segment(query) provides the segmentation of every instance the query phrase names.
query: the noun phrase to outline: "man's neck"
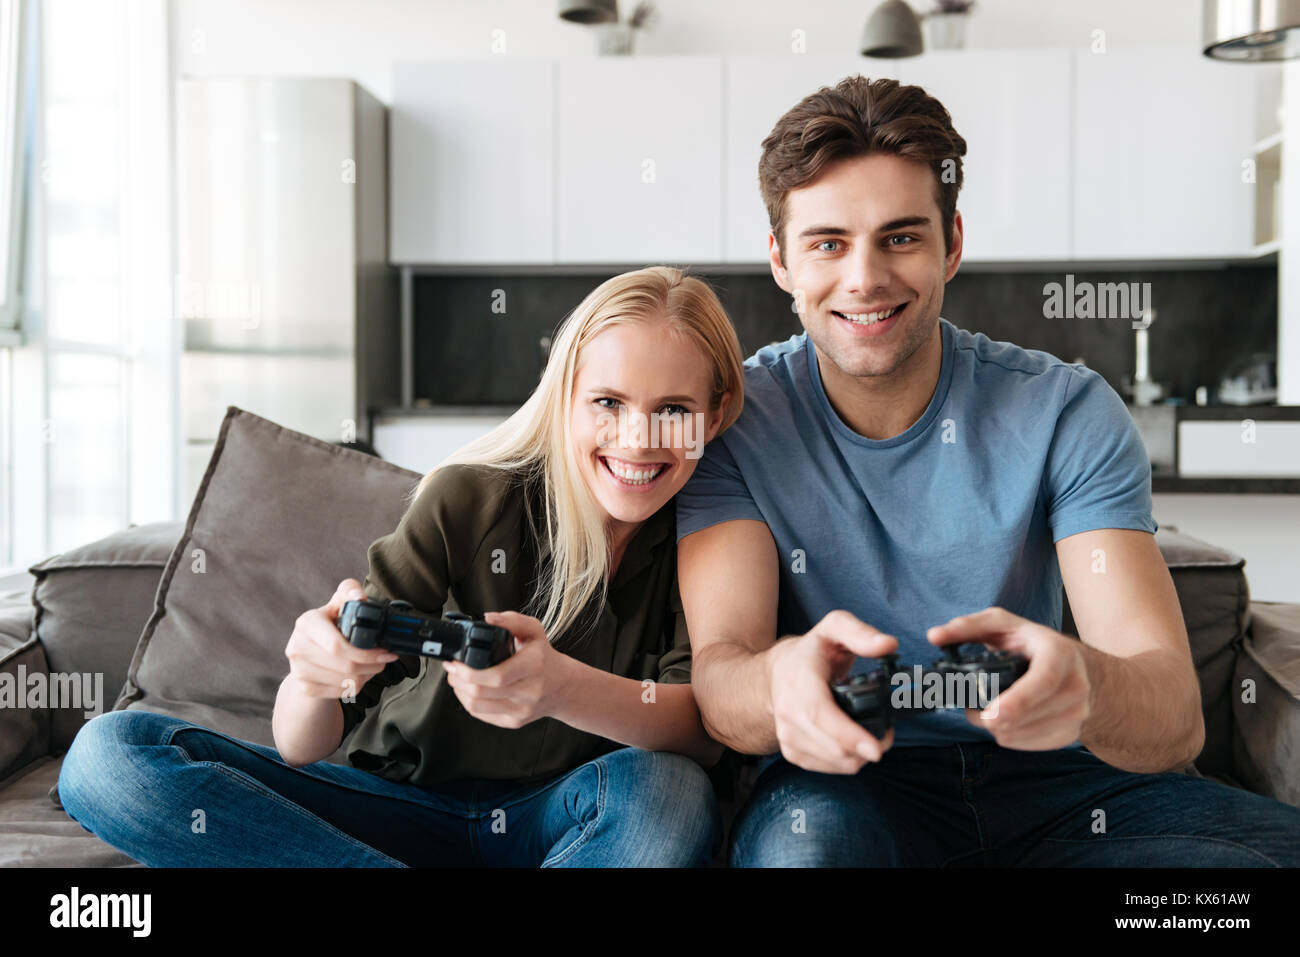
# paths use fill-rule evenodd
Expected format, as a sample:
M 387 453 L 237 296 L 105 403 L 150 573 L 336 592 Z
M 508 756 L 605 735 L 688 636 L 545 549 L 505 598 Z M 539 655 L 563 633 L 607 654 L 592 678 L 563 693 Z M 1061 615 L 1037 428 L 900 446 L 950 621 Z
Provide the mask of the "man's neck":
M 871 440 L 884 440 L 903 433 L 921 418 L 933 397 L 942 368 L 942 331 L 937 325 L 932 336 L 896 370 L 888 376 L 849 376 L 842 373 L 819 353 L 818 364 L 823 385 L 831 405 L 844 422 L 857 433 Z M 829 378 L 825 372 L 832 369 Z

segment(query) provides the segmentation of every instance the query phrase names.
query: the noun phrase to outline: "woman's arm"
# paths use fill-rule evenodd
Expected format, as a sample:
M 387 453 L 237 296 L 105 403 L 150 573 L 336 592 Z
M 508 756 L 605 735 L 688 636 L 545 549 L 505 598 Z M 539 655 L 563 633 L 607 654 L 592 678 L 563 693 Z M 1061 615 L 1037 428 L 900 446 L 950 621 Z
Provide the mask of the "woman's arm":
M 620 677 L 562 655 L 569 677 L 564 681 L 561 701 L 552 716 L 573 727 L 634 747 L 681 753 L 708 767 L 716 763 L 723 753 L 723 746 L 710 738 L 704 729 L 690 684 L 665 684 Z
M 348 599 L 364 597 L 360 584 L 352 579 L 345 579 L 325 606 L 305 612 L 299 617 L 285 651 L 291 670 L 278 689 L 272 717 L 273 739 L 282 759 L 291 766 L 302 766 L 325 758 L 339 747 L 344 732 L 345 722 L 341 698 L 349 693 L 353 696 L 398 657 L 383 649 L 356 649 L 343 639 L 336 622 L 343 605 Z
M 550 644 L 538 619 L 513 612 L 486 613 L 487 622 L 508 629 L 515 637 L 518 649 L 511 658 L 488 669 L 475 670 L 460 662 L 443 662 L 448 682 L 470 715 L 500 727 L 517 728 L 543 717 L 553 717 L 573 727 L 630 746 L 681 753 L 711 767 L 724 750 L 705 733 L 690 685 L 644 682 L 611 674 L 560 653 Z
M 276 748 L 284 762 L 292 767 L 304 766 L 323 759 L 336 750 L 342 737 L 343 717 L 338 698 L 310 697 L 302 685 L 290 674 L 282 681 L 276 696 L 272 721 L 273 733 Z
M 468 554 L 479 545 L 480 527 L 463 519 L 481 514 L 471 506 L 479 480 L 457 468 L 437 471 L 403 515 L 394 531 L 374 541 L 367 550 L 368 572 L 363 583 L 350 578 L 342 582 L 328 605 L 301 614 L 286 650 L 291 670 L 278 690 L 272 720 L 274 739 L 282 758 L 291 765 L 308 764 L 329 756 L 340 746 L 342 738 L 378 703 L 387 687 L 418 674 L 419 657 L 411 654 L 395 655 L 384 649 L 358 649 L 346 642 L 336 623 L 344 602 L 350 599 L 402 599 L 435 616 L 441 611 L 450 587 L 452 553 Z

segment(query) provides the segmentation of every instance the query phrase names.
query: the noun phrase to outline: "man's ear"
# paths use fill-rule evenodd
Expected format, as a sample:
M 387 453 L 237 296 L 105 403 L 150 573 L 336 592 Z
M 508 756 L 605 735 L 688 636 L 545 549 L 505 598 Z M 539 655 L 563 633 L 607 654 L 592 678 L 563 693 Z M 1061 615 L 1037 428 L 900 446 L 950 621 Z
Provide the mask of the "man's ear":
M 954 222 L 952 232 L 952 243 L 945 259 L 945 282 L 950 281 L 957 273 L 960 263 L 963 249 L 964 227 L 960 212 L 954 213 Z
M 768 241 L 769 245 L 769 263 L 774 279 L 780 288 L 787 292 L 791 292 L 787 271 L 783 263 L 781 250 L 773 233 L 769 231 Z

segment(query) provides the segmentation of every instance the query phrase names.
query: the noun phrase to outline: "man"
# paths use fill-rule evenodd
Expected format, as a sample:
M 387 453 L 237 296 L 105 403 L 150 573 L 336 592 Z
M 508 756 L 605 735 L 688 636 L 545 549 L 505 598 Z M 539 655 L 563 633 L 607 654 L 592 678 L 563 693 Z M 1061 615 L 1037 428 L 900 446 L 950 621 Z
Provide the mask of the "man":
M 804 99 L 780 119 L 763 144 L 759 181 L 770 216 L 770 262 L 775 281 L 792 296 L 806 334 L 762 349 L 746 362 L 745 405 L 737 424 L 710 444 L 678 501 L 679 582 L 692 639 L 695 695 L 710 734 L 736 751 L 769 756 L 733 831 L 732 865 L 1300 865 L 1300 809 L 1176 771 L 1189 764 L 1204 744 L 1199 688 L 1175 590 L 1154 539 L 1148 457 L 1122 401 L 1099 375 L 1081 366 L 958 329 L 940 318 L 945 284 L 960 267 L 963 224 L 956 207 L 965 145 L 942 105 L 917 87 L 853 77 Z M 903 717 L 880 741 L 839 711 L 828 689 L 856 660 L 897 653 L 903 666 L 933 663 L 942 645 L 975 641 L 1027 657 L 1029 671 L 982 712 L 974 708 Z M 1082 640 L 1059 634 L 1063 582 Z

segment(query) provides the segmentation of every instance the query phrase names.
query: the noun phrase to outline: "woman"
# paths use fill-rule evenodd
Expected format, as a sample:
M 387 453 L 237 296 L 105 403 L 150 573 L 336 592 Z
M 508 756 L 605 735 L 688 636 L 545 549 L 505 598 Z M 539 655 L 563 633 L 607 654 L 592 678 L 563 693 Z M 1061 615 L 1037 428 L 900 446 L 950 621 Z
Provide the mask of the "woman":
M 60 773 L 58 790 L 67 813 L 102 838 L 148 866 L 697 865 L 708 863 L 719 842 L 718 810 L 703 765 L 715 763 L 722 749 L 705 734 L 689 683 L 690 650 L 676 585 L 673 497 L 691 475 L 704 443 L 736 420 L 742 403 L 742 357 L 733 327 L 708 284 L 668 267 L 653 267 L 616 276 L 596 288 L 562 324 L 538 389 L 508 421 L 422 477 L 396 530 L 371 544 L 366 585 L 344 580 L 328 603 L 301 615 L 285 650 L 291 667 L 277 694 L 272 724 L 277 749 L 238 740 L 179 719 L 137 710 L 110 712 L 90 721 L 75 738 Z M 361 597 L 404 600 L 429 614 L 456 609 L 512 632 L 515 655 L 488 669 L 348 645 L 335 624 L 344 601 Z M 324 762 L 352 731 L 347 766 Z M 203 809 L 201 833 L 191 827 L 197 809 Z

